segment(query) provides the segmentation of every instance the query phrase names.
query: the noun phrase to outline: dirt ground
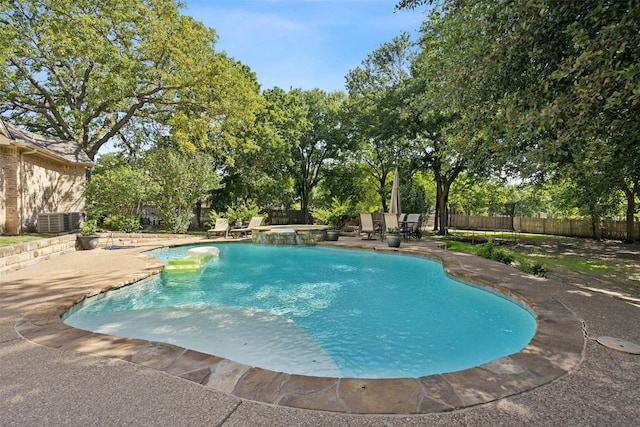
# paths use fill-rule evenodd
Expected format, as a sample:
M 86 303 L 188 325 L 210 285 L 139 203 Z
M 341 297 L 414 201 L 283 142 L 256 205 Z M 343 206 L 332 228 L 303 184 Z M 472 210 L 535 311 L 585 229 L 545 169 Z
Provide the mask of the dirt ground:
M 563 267 L 552 266 L 547 276 L 568 280 L 591 291 L 597 291 L 630 301 L 640 306 L 640 243 L 629 244 L 612 240 L 597 241 L 592 239 L 551 237 L 547 239 L 536 238 L 529 240 L 525 238 L 508 245 L 512 250 L 527 253 L 538 253 L 548 257 L 556 256 L 567 259 L 578 259 L 587 260 L 595 266 L 603 261 L 610 265 L 619 265 L 614 271 L 607 274 L 600 274 L 596 266 L 593 273 L 578 273 Z
M 613 240 L 607 240 L 597 241 L 592 239 L 580 238 L 571 238 L 553 237 L 546 239 L 542 238 L 528 239 L 525 237 L 519 240 L 515 246 L 516 249 L 531 247 L 535 247 L 546 252 L 567 255 L 574 255 L 584 257 L 591 259 L 616 259 L 637 261 L 640 262 L 640 243 L 629 244 Z
M 640 242 L 630 244 L 614 240 L 606 240 L 598 241 L 591 239 L 554 236 L 548 236 L 512 235 L 507 234 L 495 238 L 496 243 L 504 245 L 511 250 L 527 254 L 535 254 L 540 256 L 543 262 L 547 259 L 555 258 L 561 260 L 576 260 L 587 261 L 591 266 L 591 272 L 577 272 L 545 262 L 550 268 L 547 277 L 555 277 L 572 283 L 581 284 L 587 290 L 605 293 L 625 299 L 631 298 L 640 308 Z M 456 238 L 471 243 L 471 233 L 462 231 Z M 486 241 L 485 236 L 476 234 L 473 237 L 476 244 Z M 603 264 L 615 267 L 606 269 L 600 268 Z M 431 238 L 439 237 L 431 234 Z

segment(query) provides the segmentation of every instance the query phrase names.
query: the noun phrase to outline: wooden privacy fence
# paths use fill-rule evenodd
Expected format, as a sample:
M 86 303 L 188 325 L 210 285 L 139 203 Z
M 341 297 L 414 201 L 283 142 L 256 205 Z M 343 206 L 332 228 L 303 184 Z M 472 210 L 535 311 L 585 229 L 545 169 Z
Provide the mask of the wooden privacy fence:
M 474 230 L 501 231 L 509 230 L 523 233 L 542 234 L 577 237 L 593 237 L 592 225 L 590 220 L 539 218 L 500 216 L 485 216 L 451 215 L 449 219 L 449 227 L 454 228 Z M 626 238 L 626 221 L 603 220 L 597 233 L 599 238 L 616 239 L 622 240 Z M 634 237 L 640 240 L 640 222 L 636 221 L 634 225 Z

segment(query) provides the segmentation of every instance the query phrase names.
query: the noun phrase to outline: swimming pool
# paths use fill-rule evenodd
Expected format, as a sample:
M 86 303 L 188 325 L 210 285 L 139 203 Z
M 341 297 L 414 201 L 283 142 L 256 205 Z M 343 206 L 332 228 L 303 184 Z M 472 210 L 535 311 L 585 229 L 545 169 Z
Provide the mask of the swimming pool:
M 215 245 L 220 249 L 220 258 L 211 262 L 200 272 L 159 276 L 91 300 L 71 312 L 64 320 L 71 326 L 110 334 L 168 342 L 270 370 L 308 375 L 365 378 L 414 377 L 461 370 L 517 352 L 529 342 L 535 332 L 535 318 L 527 309 L 500 296 L 449 278 L 438 263 L 425 258 L 322 247 L 268 247 L 236 243 Z M 149 255 L 164 259 L 183 256 L 191 246 L 152 251 Z

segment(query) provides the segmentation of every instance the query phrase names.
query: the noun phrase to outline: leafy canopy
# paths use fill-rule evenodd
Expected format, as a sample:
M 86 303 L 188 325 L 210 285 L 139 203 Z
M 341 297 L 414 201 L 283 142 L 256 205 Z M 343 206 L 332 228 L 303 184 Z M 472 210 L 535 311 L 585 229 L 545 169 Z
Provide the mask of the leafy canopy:
M 92 158 L 136 116 L 145 116 L 171 126 L 178 141 L 191 147 L 209 143 L 201 137 L 222 128 L 235 130 L 242 121 L 250 121 L 258 98 L 255 78 L 243 67 L 215 50 L 216 32 L 190 17 L 179 14 L 181 3 L 171 0 L 43 0 L 0 2 L 0 114 L 36 132 L 78 142 Z

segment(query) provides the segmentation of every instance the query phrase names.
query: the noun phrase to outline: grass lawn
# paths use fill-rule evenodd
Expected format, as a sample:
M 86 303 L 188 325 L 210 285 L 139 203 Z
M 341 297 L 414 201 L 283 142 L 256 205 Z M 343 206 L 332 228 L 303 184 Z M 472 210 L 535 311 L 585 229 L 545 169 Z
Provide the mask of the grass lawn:
M 501 247 L 513 252 L 517 261 L 526 260 L 531 263 L 535 261 L 540 261 L 549 268 L 563 268 L 603 280 L 634 286 L 640 286 L 640 243 L 630 245 L 613 241 L 599 242 L 589 239 L 581 239 L 558 236 L 535 235 L 523 234 L 517 236 L 517 240 L 502 239 L 502 233 L 475 233 L 474 238 L 474 244 L 469 243 L 471 236 L 465 236 L 464 241 L 454 240 L 446 240 L 447 246 L 452 250 L 477 254 L 481 244 L 492 238 Z
M 0 236 L 0 246 L 7 246 L 43 239 L 55 237 L 52 235 L 19 235 L 17 236 Z
M 640 260 L 595 257 L 591 258 L 586 258 L 582 255 L 574 254 L 544 254 L 539 252 L 535 252 L 527 255 L 530 259 L 540 259 L 544 263 L 550 266 L 560 267 L 604 280 L 621 282 L 633 284 L 640 286 Z

